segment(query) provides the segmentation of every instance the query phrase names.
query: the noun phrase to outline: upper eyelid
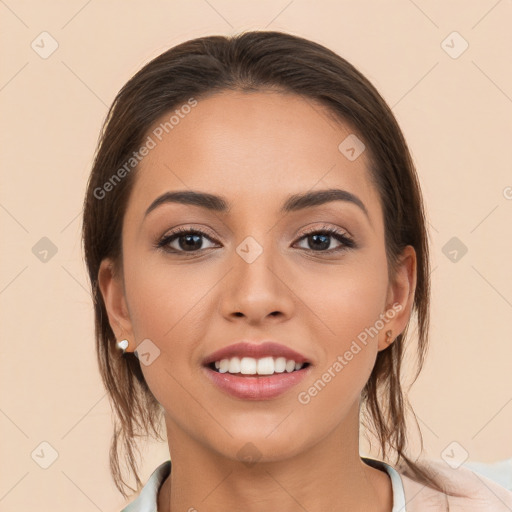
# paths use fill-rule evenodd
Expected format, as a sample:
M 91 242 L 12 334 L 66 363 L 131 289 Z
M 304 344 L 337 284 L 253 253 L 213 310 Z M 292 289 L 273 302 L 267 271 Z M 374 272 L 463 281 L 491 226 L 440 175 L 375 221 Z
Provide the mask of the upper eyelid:
M 210 229 L 202 227 L 198 228 L 194 227 L 194 225 L 187 225 L 184 227 L 180 226 L 171 230 L 168 234 L 164 234 L 161 238 L 166 238 L 177 235 L 195 231 L 200 232 L 201 235 L 207 236 L 217 241 L 217 236 L 211 234 Z M 345 235 L 349 238 L 353 238 L 352 234 L 346 229 L 338 226 L 329 225 L 323 222 L 323 225 L 310 227 L 305 229 L 301 234 L 296 236 L 302 237 L 307 234 L 314 233 L 325 230 L 334 230 L 341 234 Z
M 352 238 L 352 236 L 350 232 L 346 229 L 338 226 L 329 225 L 324 223 L 322 226 L 314 226 L 310 228 L 308 228 L 299 236 L 303 236 L 307 234 L 324 231 L 325 230 L 329 231 L 334 230 L 340 234 L 345 235 L 347 235 L 347 237 Z

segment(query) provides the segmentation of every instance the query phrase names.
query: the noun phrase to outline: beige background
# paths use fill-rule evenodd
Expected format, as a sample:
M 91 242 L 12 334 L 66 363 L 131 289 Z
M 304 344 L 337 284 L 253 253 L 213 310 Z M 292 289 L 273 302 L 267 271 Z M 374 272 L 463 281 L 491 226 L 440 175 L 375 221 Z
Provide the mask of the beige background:
M 196 0 L 187 2 L 74 0 L 69 2 L 5 0 L 0 2 L 2 65 L 0 79 L 2 170 L 0 196 L 0 222 L 3 234 L 0 273 L 0 296 L 2 331 L 0 387 L 0 511 L 31 510 L 119 511 L 125 503 L 109 478 L 108 459 L 112 415 L 98 373 L 93 346 L 92 306 L 80 245 L 81 206 L 99 130 L 107 108 L 122 85 L 143 64 L 177 42 L 207 34 L 231 34 L 246 29 L 285 30 L 321 42 L 351 61 L 372 81 L 392 107 L 404 131 L 419 170 L 431 224 L 433 280 L 432 344 L 426 368 L 409 395 L 422 428 L 427 454 L 439 458 L 447 447 L 458 457 L 487 462 L 512 457 L 512 265 L 512 65 L 512 4 L 511 0 L 451 1 L 262 1 Z M 166 444 L 144 447 L 143 480 L 168 456 Z M 44 262 L 36 254 L 46 236 L 58 250 Z M 466 255 L 446 243 L 454 236 L 467 247 Z M 51 50 L 51 37 L 59 44 L 55 52 L 43 59 L 41 53 Z M 53 449 L 59 456 L 46 470 L 39 466 L 50 461 Z

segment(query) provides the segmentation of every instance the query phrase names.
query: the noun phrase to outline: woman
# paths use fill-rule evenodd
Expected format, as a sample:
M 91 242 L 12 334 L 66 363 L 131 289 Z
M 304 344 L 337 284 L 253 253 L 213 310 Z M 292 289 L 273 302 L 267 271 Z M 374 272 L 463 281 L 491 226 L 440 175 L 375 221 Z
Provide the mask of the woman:
M 95 300 L 97 348 L 101 373 L 118 417 L 111 450 L 111 469 L 119 489 L 126 497 L 118 453 L 119 442 L 140 489 L 135 460 L 136 438 L 152 432 L 158 437 L 164 419 L 171 460 L 160 465 L 127 511 L 201 511 L 235 510 L 380 511 L 443 510 L 496 510 L 512 506 L 512 493 L 467 469 L 415 462 L 406 455 L 405 410 L 409 404 L 401 389 L 400 370 L 410 319 L 417 316 L 418 375 L 428 343 L 429 301 L 429 269 L 426 224 L 419 184 L 405 140 L 388 106 L 368 80 L 347 61 L 320 45 L 289 34 L 259 31 L 231 37 L 211 36 L 188 41 L 163 53 L 138 72 L 120 91 L 107 118 L 88 186 L 84 211 L 84 248 Z M 359 420 L 379 438 L 383 461 L 359 456 Z

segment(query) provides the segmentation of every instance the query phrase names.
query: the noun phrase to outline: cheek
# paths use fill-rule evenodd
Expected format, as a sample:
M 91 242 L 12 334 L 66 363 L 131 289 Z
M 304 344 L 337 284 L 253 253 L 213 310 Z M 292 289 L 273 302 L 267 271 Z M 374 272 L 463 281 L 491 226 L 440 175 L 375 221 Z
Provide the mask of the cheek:
M 205 273 L 186 266 L 171 266 L 164 263 L 155 264 L 149 259 L 142 263 L 142 257 L 138 261 L 134 258 L 125 278 L 126 294 L 129 301 L 129 310 L 133 331 L 137 344 L 146 339 L 151 340 L 157 348 L 158 355 L 149 365 L 141 364 L 141 369 L 152 394 L 165 409 L 183 411 L 183 405 L 191 399 L 182 388 L 190 389 L 190 370 L 198 340 L 204 339 L 206 335 L 203 329 L 209 326 L 204 322 L 205 306 L 209 301 L 207 291 L 215 285 L 215 279 L 210 285 Z
M 129 302 L 129 310 L 135 336 L 139 339 L 147 338 L 154 339 L 156 344 L 168 343 L 182 337 L 183 329 L 195 325 L 192 321 L 196 316 L 206 298 L 207 291 L 214 286 L 215 280 L 209 285 L 207 272 L 201 272 L 198 267 L 181 265 L 152 264 L 150 259 L 143 264 L 134 263 L 126 277 L 126 292 Z
M 322 345 L 322 366 L 318 372 L 328 372 L 322 380 L 334 383 L 327 386 L 333 391 L 324 394 L 323 400 L 349 401 L 356 397 L 365 384 L 371 373 L 377 354 L 379 337 L 383 337 L 387 319 L 384 315 L 385 311 L 387 287 L 387 267 L 385 259 L 375 256 L 362 257 L 352 264 L 337 268 L 335 272 L 331 271 L 324 278 L 316 280 L 316 286 L 308 282 L 308 278 L 303 277 L 303 283 L 307 291 L 307 305 L 314 315 L 321 319 L 325 328 L 321 337 L 317 342 Z
M 371 256 L 355 258 L 345 265 L 333 267 L 321 275 L 317 274 L 313 277 L 305 274 L 301 277 L 303 293 L 307 305 L 314 315 L 323 320 L 326 327 L 331 336 L 335 341 L 333 348 L 341 349 L 368 327 L 373 326 L 378 319 L 380 314 L 385 312 L 387 290 L 388 286 L 386 260 Z
M 334 283 L 324 288 L 323 293 L 317 295 L 318 306 L 324 308 L 320 314 L 329 328 L 325 336 L 316 341 L 323 344 L 323 356 L 314 379 L 298 391 L 298 401 L 310 417 L 323 418 L 324 429 L 334 428 L 349 414 L 349 410 L 359 402 L 361 393 L 371 374 L 378 352 L 377 340 L 380 333 L 379 315 L 383 312 L 383 306 L 385 295 L 385 284 L 375 280 L 362 281 L 359 276 L 354 275 L 350 278 L 344 279 L 342 289 Z M 329 417 L 325 418 L 325 411 L 329 411 Z

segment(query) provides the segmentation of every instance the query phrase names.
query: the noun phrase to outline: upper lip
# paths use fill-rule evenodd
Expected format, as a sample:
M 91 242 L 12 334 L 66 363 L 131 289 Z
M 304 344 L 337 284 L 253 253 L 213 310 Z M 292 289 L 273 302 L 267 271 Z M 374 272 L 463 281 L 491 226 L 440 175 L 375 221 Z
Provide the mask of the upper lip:
M 270 356 L 275 357 L 284 357 L 288 360 L 293 360 L 297 363 L 305 363 L 310 361 L 306 357 L 294 350 L 284 345 L 271 341 L 266 341 L 257 343 L 246 341 L 241 341 L 222 348 L 210 354 L 204 359 L 203 364 L 208 365 L 214 362 L 235 357 L 251 357 L 256 359 Z

